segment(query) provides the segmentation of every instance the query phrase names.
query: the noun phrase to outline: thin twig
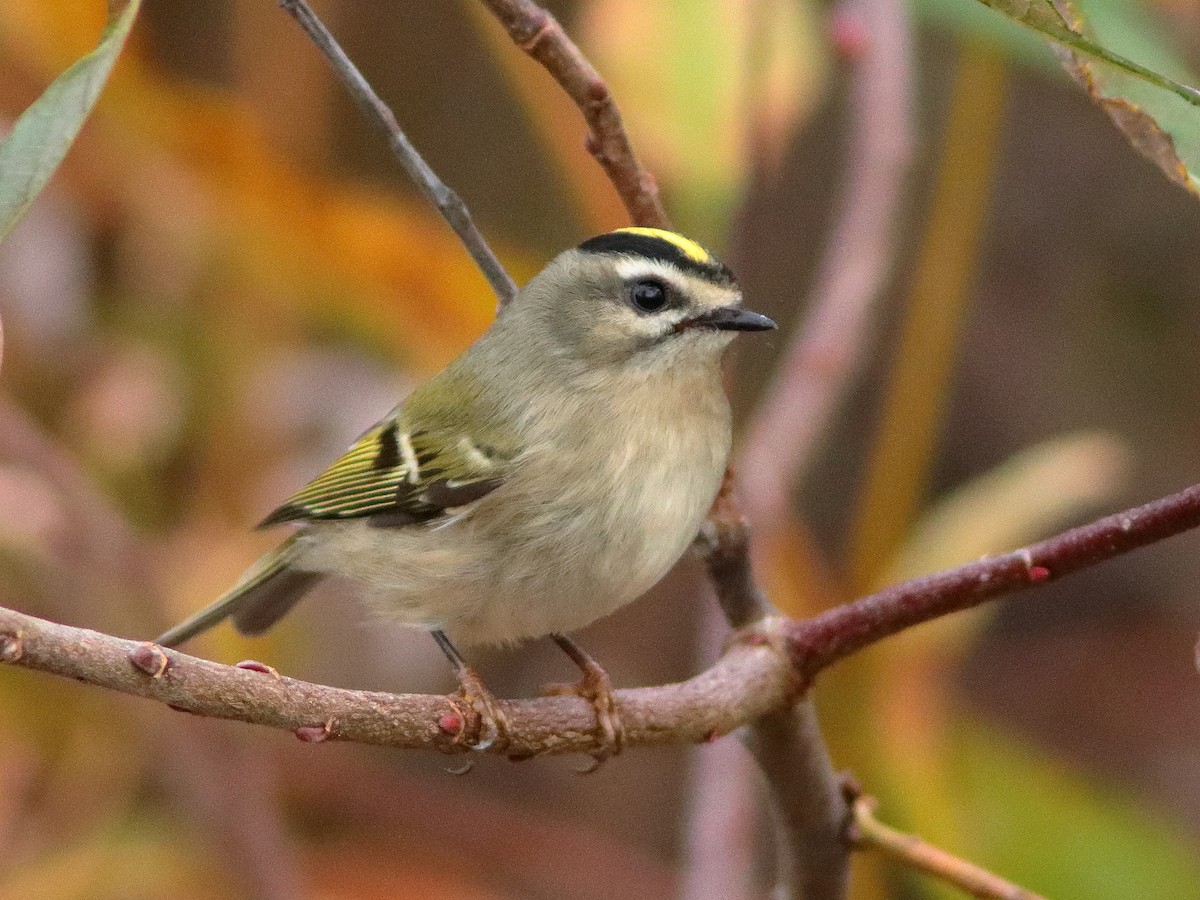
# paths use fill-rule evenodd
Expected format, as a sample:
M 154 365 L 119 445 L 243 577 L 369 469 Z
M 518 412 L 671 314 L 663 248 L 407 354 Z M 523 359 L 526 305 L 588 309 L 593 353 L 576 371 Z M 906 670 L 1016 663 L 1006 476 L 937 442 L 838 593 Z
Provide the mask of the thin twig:
M 914 127 L 911 29 L 905 3 L 894 0 L 855 0 L 839 4 L 835 16 L 851 17 L 863 30 L 865 44 L 852 58 L 850 150 L 845 169 L 846 184 L 839 203 L 839 213 L 827 241 L 807 312 L 753 422 L 739 463 L 744 501 L 753 522 L 761 529 L 786 518 L 792 486 L 811 460 L 816 446 L 862 365 L 871 334 L 872 312 L 885 287 L 894 257 L 896 224 L 912 153 Z
M 408 139 L 388 106 L 382 101 L 343 50 L 323 23 L 303 0 L 279 0 L 280 5 L 301 27 L 330 63 L 336 74 L 370 121 L 382 131 L 390 147 L 409 176 L 435 206 L 458 236 L 487 280 L 502 305 L 512 299 L 517 290 L 515 284 L 479 231 L 462 199 L 435 174 Z
M 995 900 L 1046 900 L 1039 895 L 1018 886 L 972 863 L 957 857 L 913 835 L 896 830 L 878 821 L 874 815 L 877 804 L 874 798 L 863 796 L 853 802 L 853 824 L 848 830 L 850 839 L 855 849 L 878 851 L 903 864 L 927 873 L 965 891 L 974 897 Z
M 793 708 L 800 676 L 806 681 L 828 664 L 902 628 L 1081 567 L 1198 524 L 1200 486 L 1192 505 L 1172 505 L 1158 518 L 1140 515 L 1147 507 L 1115 518 L 1127 539 L 1112 539 L 1104 520 L 1028 550 L 885 591 L 806 622 L 779 623 L 775 632 L 785 637 L 792 665 L 772 647 L 738 642 L 715 666 L 685 683 L 616 693 L 630 744 L 698 741 L 749 722 L 757 723 L 755 738 L 767 734 L 777 716 L 803 716 L 807 707 Z M 157 649 L 0 610 L 0 660 L 164 701 L 193 712 L 287 728 L 307 740 L 347 740 L 460 752 L 454 709 L 447 698 L 346 691 L 214 664 L 169 651 L 169 667 L 159 673 Z M 485 0 L 520 46 L 549 69 L 580 106 L 593 132 L 590 148 L 605 168 L 637 224 L 667 224 L 652 180 L 636 162 L 609 91 L 554 20 L 538 4 L 516 0 Z M 461 201 L 420 161 L 390 113 L 301 0 L 281 1 L 319 45 L 359 102 L 386 133 L 404 166 L 457 230 L 503 301 L 514 288 L 471 222 Z M 592 750 L 597 745 L 591 705 L 577 697 L 504 702 L 513 742 L 505 750 L 518 756 Z M 718 585 L 734 586 L 725 599 L 734 621 L 762 614 L 764 605 L 744 559 L 716 576 Z M 809 808 L 831 779 L 827 767 L 818 767 L 815 788 L 801 787 L 802 797 L 779 793 L 781 808 L 789 815 Z M 805 722 L 781 723 L 784 742 L 802 739 L 801 758 L 813 761 L 813 748 L 824 750 L 818 735 L 804 736 Z M 788 862 L 810 868 L 792 879 L 790 896 L 802 897 L 800 883 L 814 872 L 807 848 L 791 848 Z M 770 766 L 798 754 L 772 750 L 764 769 L 771 779 Z M 845 871 L 841 856 L 828 867 L 836 874 Z M 1019 573 L 1012 570 L 1013 556 L 1025 565 Z
M 580 109 L 590 130 L 586 146 L 603 168 L 620 196 L 634 225 L 670 228 L 670 222 L 661 202 L 655 178 L 642 167 L 633 150 L 618 109 L 609 87 L 551 14 L 533 0 L 483 0 L 518 47 L 546 68 Z
M 910 34 L 903 4 L 890 0 L 842 3 L 834 15 L 855 17 L 865 31 L 866 47 L 853 58 L 851 147 L 840 213 L 828 240 L 812 301 L 785 360 L 761 404 L 741 458 L 741 488 L 747 512 L 765 530 L 786 519 L 791 490 L 858 369 L 867 343 L 871 310 L 882 291 L 891 263 L 894 226 L 912 145 Z M 780 895 L 841 897 L 845 894 L 849 857 L 839 839 L 838 791 L 812 708 L 804 708 L 773 715 L 749 731 L 747 741 L 768 781 L 780 859 Z M 727 818 L 727 795 L 748 792 L 745 769 L 727 747 L 717 746 L 696 751 L 696 798 L 713 797 L 714 803 L 696 806 L 693 843 Z M 744 568 L 742 597 L 758 593 L 751 576 L 745 547 L 709 558 L 710 567 Z M 691 855 L 698 869 L 697 883 L 710 879 L 716 853 L 702 847 Z M 797 770 L 813 774 L 799 784 L 772 775 Z M 728 580 L 718 568 L 711 572 L 719 590 Z M 749 861 L 741 858 L 725 868 L 746 869 Z M 745 842 L 726 842 L 735 849 Z
M 865 41 L 852 53 L 851 135 L 839 213 L 829 237 L 809 309 L 751 427 L 739 466 L 745 509 L 761 532 L 780 528 L 790 515 L 791 490 L 860 368 L 870 336 L 871 315 L 892 267 L 895 226 L 913 147 L 911 30 L 904 4 L 896 0 L 849 0 L 838 5 L 833 15 L 861 29 Z M 848 854 L 840 839 L 840 797 L 814 712 L 809 706 L 773 715 L 751 728 L 746 739 L 769 786 L 780 861 L 779 895 L 839 898 L 846 893 Z M 726 747 L 698 749 L 694 791 L 697 798 L 749 792 L 745 769 Z M 729 580 L 721 569 L 742 568 L 733 595 L 761 595 L 750 574 L 750 561 L 744 545 L 708 559 L 717 589 Z M 725 803 L 697 804 L 692 824 L 692 846 L 705 835 L 717 835 L 721 821 L 731 828 L 744 827 L 743 817 L 728 817 Z M 704 846 L 693 852 L 699 883 L 707 879 L 717 851 Z M 749 859 L 734 859 L 725 869 L 749 869 Z M 726 858 L 746 841 L 726 840 Z M 787 772 L 807 772 L 811 778 L 793 782 Z
M 911 29 L 905 5 L 897 0 L 851 0 L 839 4 L 834 14 L 861 26 L 865 40 L 852 58 L 850 148 L 839 214 L 826 244 L 815 290 L 805 317 L 751 427 L 739 466 L 741 494 L 746 512 L 760 529 L 772 529 L 788 518 L 790 492 L 858 370 L 868 342 L 871 313 L 891 270 L 896 216 L 900 209 L 913 140 Z M 807 706 L 772 715 L 749 730 L 746 739 L 768 784 L 780 862 L 778 895 L 839 898 L 846 894 L 848 854 L 839 837 L 845 811 L 813 710 Z M 748 772 L 730 746 L 699 747 L 693 760 L 696 804 L 691 823 L 691 869 L 696 885 L 712 880 L 713 872 L 748 869 L 744 840 L 720 832 L 747 826 L 743 816 L 730 816 L 727 796 L 749 793 Z M 769 606 L 751 573 L 744 522 L 736 504 L 728 501 L 722 514 L 715 507 L 708 526 L 722 532 L 707 560 L 726 615 L 735 627 L 746 621 L 745 608 Z M 695 846 L 709 834 L 725 838 L 725 849 Z M 798 770 L 812 776 L 795 782 L 787 774 Z
M 732 470 L 728 470 L 697 541 L 697 546 L 706 564 L 721 609 L 731 628 L 743 628 L 772 615 L 775 611 L 767 597 L 755 581 L 749 553 L 750 538 L 749 525 L 737 495 L 736 479 Z

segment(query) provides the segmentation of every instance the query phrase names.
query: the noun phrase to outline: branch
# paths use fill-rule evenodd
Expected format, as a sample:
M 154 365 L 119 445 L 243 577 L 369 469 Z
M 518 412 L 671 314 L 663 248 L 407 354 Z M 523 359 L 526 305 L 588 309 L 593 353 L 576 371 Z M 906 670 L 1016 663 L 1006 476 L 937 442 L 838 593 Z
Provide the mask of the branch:
M 607 174 L 635 225 L 670 228 L 670 221 L 661 203 L 655 179 L 638 161 L 625 130 L 623 121 L 609 87 L 551 14 L 532 0 L 483 0 L 519 48 L 545 67 L 580 109 L 590 130 L 586 146 Z
M 338 77 L 367 117 L 384 134 L 390 148 L 408 174 L 456 233 L 483 274 L 502 305 L 510 301 L 517 291 L 515 284 L 479 231 L 462 199 L 434 173 L 405 135 L 389 107 L 382 101 L 320 20 L 303 0 L 279 0 L 280 5 L 301 27 L 329 62 Z
M 867 344 L 871 312 L 890 273 L 895 225 L 910 159 L 913 134 L 911 32 L 905 5 L 895 0 L 845 0 L 834 13 L 863 29 L 866 44 L 852 56 L 850 151 L 838 216 L 827 242 L 809 310 L 751 426 L 739 469 L 745 510 L 761 529 L 787 519 L 791 489 L 857 372 Z M 779 862 L 779 895 L 808 898 L 844 898 L 848 882 L 849 854 L 842 837 L 846 809 L 813 708 L 807 704 L 763 718 L 743 736 L 768 784 Z M 728 750 L 715 746 L 698 749 L 693 791 L 698 800 L 692 823 L 691 880 L 701 886 L 716 871 L 747 869 L 746 842 L 727 832 L 747 827 L 743 817 L 729 817 L 728 795 L 749 792 L 746 766 Z M 746 525 L 727 485 L 710 518 L 709 569 L 726 617 L 736 628 L 771 608 L 751 572 Z M 714 864 L 715 850 L 700 843 L 710 835 L 727 840 L 720 867 Z
M 849 855 L 844 839 L 847 808 L 811 703 L 806 701 L 774 710 L 754 721 L 739 736 L 753 756 L 768 787 L 768 800 L 774 826 L 778 865 L 776 897 L 792 900 L 840 900 L 848 895 Z M 701 548 L 721 607 L 733 628 L 746 630 L 758 628 L 769 634 L 774 609 L 754 579 L 749 552 L 749 526 L 735 498 L 732 475 L 728 473 L 702 534 Z M 700 755 L 697 795 L 718 794 L 700 779 L 739 777 L 746 770 L 729 755 Z M 715 805 L 698 811 L 693 831 L 703 833 L 721 818 Z M 693 860 L 707 869 L 712 861 Z M 739 791 L 748 791 L 749 783 L 742 783 Z
M 697 540 L 697 546 L 705 562 L 721 609 L 731 628 L 744 628 L 773 614 L 774 609 L 766 595 L 755 581 L 749 553 L 750 535 L 748 522 L 737 497 L 734 472 L 727 469 L 717 497 Z
M 804 621 L 792 621 L 783 626 L 784 637 L 796 669 L 808 679 L 832 663 L 882 639 L 913 626 L 950 613 L 972 608 L 990 599 L 1044 583 L 1180 533 L 1200 526 L 1200 484 L 1185 490 L 1071 530 L 1021 550 L 897 584 L 859 600 L 839 606 Z
M 769 788 L 769 805 L 776 832 L 778 869 L 775 900 L 841 900 L 849 895 L 849 853 L 844 838 L 848 810 L 810 699 L 761 717 L 741 738 L 754 757 Z
M 800 684 L 840 658 L 915 624 L 1044 582 L 1200 525 L 1200 484 L 1176 494 L 1069 531 L 1024 550 L 906 582 L 803 622 L 775 620 L 754 639 L 736 642 L 711 669 L 679 684 L 615 692 L 630 744 L 697 743 L 750 723 L 758 723 L 749 741 L 773 789 L 777 816 L 785 816 L 785 876 L 792 866 L 806 880 L 823 871 L 828 893 L 807 896 L 837 896 L 838 856 L 818 856 L 830 842 L 790 840 L 815 827 L 823 834 L 836 806 L 821 799 L 830 773 L 812 749 L 824 747 L 815 733 L 804 736 L 805 721 L 784 722 L 776 716 L 805 718 L 807 706 L 788 712 Z M 0 607 L 0 661 L 162 701 L 182 711 L 288 729 L 306 741 L 341 740 L 454 753 L 467 749 L 456 739 L 461 722 L 449 697 L 351 691 L 279 677 L 261 667 L 229 667 L 140 643 L 52 623 Z M 599 746 L 591 704 L 576 696 L 502 702 L 513 740 L 503 751 L 518 759 L 550 753 L 587 752 Z M 726 597 L 755 590 L 740 566 L 714 568 Z M 792 663 L 772 648 L 774 636 L 782 638 Z M 777 765 L 790 758 L 806 762 L 804 769 Z M 787 896 L 800 897 L 801 881 L 793 879 Z M 748 611 L 757 605 L 741 597 Z
M 855 849 L 864 850 L 871 849 L 876 850 L 903 864 L 927 873 L 965 891 L 974 897 L 996 900 L 1046 900 L 1041 897 L 967 861 L 954 856 L 914 835 L 901 832 L 878 821 L 874 815 L 877 803 L 873 798 L 863 796 L 853 801 L 853 822 L 848 831 L 848 836 Z
M 754 763 L 735 741 L 718 741 L 694 748 L 690 760 L 689 786 L 690 808 L 688 812 L 683 884 L 679 896 L 684 900 L 706 900 L 715 896 L 727 900 L 746 900 L 757 895 L 753 885 L 755 847 L 759 838 Z M 728 470 L 696 544 L 707 566 L 720 608 L 705 604 L 698 627 L 696 659 L 706 661 L 719 652 L 732 627 L 741 628 L 765 619 L 775 611 L 754 580 L 748 550 L 749 529 L 734 495 L 734 476 Z M 782 852 L 788 842 L 781 833 L 778 844 Z
M 1200 484 L 1181 492 L 1071 530 L 1023 550 L 909 581 L 804 621 L 772 618 L 748 627 L 712 668 L 682 683 L 615 692 L 630 745 L 702 742 L 790 706 L 798 697 L 798 686 L 835 661 L 915 624 L 1056 578 L 1200 525 Z M 467 749 L 455 737 L 462 724 L 449 697 L 352 691 L 280 677 L 260 664 L 230 667 L 142 643 L 57 624 L 0 607 L 0 662 L 69 677 L 83 682 L 158 700 L 186 712 L 289 729 L 308 741 L 339 740 L 454 753 Z M 517 758 L 597 749 L 594 710 L 579 696 L 502 701 L 514 738 L 504 752 Z M 742 590 L 751 584 L 735 566 L 722 589 Z
M 450 697 L 434 695 L 402 695 L 341 689 L 283 677 L 258 662 L 230 667 L 155 646 L 51 622 L 0 607 L 0 662 L 72 678 L 86 683 L 156 700 L 182 711 L 290 730 L 304 741 L 337 740 L 456 754 L 470 749 L 458 739 L 463 722 Z M 628 744 L 698 743 L 726 733 L 794 700 L 797 686 L 785 657 L 761 642 L 736 644 L 710 669 L 680 684 L 615 692 Z M 549 697 L 500 702 L 510 727 L 511 743 L 497 750 L 515 758 L 593 751 L 600 747 L 594 710 L 588 701 L 578 697 Z
M 1066 573 L 1200 523 L 1200 489 L 1190 489 L 1187 505 L 1171 504 L 1180 495 L 1096 523 L 1023 551 L 901 585 L 803 622 L 775 622 L 758 634 L 780 640 L 736 642 L 711 669 L 681 684 L 616 692 L 629 744 L 694 743 L 754 722 L 750 745 L 756 748 L 784 825 L 783 866 L 789 897 L 844 895 L 845 851 L 829 841 L 840 798 L 827 798 L 832 776 L 807 706 L 792 707 L 799 689 L 825 666 L 903 628 Z M 460 739 L 462 724 L 450 697 L 348 691 L 279 677 L 260 666 L 230 667 L 0 609 L 0 661 L 156 699 L 186 711 L 289 729 L 305 741 L 344 740 L 455 753 L 466 750 Z M 636 224 L 666 225 L 653 180 L 636 161 L 608 88 L 549 14 L 529 0 L 484 0 L 519 46 L 549 69 L 582 110 L 592 132 L 589 148 L 610 176 Z M 281 0 L 282 5 L 310 33 L 359 103 L 385 133 L 405 167 L 456 230 L 503 301 L 515 290 L 456 196 L 421 161 L 386 108 L 302 0 Z M 546 753 L 586 752 L 597 748 L 594 713 L 587 701 L 574 696 L 502 702 L 513 740 L 502 750 L 519 759 Z M 715 559 L 713 572 L 724 606 L 736 625 L 759 620 L 770 609 L 751 577 L 744 541 L 733 557 Z M 806 765 L 799 780 L 790 759 Z M 806 827 L 816 839 L 803 841 Z

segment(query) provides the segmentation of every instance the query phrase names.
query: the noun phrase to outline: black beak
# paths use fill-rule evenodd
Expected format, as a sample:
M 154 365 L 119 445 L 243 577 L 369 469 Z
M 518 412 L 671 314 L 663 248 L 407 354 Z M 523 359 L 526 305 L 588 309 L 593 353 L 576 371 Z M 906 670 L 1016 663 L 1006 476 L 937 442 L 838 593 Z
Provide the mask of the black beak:
M 722 307 L 680 323 L 677 330 L 700 327 L 734 331 L 761 331 L 777 329 L 777 325 L 773 320 L 759 313 L 737 307 Z

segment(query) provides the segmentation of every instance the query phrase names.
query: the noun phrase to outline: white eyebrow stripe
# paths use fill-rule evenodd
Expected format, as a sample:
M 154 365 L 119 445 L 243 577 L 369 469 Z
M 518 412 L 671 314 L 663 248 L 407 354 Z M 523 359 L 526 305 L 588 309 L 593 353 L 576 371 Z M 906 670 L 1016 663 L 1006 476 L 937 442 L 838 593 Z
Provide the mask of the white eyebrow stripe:
M 618 274 L 623 280 L 630 282 L 647 278 L 660 278 L 676 289 L 681 291 L 685 290 L 689 277 L 677 267 L 667 262 L 627 256 L 617 258 L 615 267 Z

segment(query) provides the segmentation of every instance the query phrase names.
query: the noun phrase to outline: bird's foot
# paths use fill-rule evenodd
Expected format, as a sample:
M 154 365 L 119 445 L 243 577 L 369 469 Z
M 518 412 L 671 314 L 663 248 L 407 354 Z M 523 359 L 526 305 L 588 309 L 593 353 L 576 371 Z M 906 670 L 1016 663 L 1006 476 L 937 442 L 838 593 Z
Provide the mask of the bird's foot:
M 462 727 L 455 739 L 474 751 L 483 751 L 494 747 L 502 749 L 510 742 L 508 723 L 497 699 L 473 670 L 467 668 L 457 673 L 460 686 L 459 694 L 450 698 L 451 704 L 462 719 Z
M 584 774 L 595 772 L 605 761 L 621 752 L 625 739 L 625 731 L 616 703 L 610 677 L 600 665 L 589 657 L 586 661 L 579 664 L 584 676 L 577 684 L 551 684 L 544 687 L 541 694 L 549 696 L 579 696 L 589 701 L 595 711 L 601 745 L 591 753 L 594 762 L 579 773 Z

